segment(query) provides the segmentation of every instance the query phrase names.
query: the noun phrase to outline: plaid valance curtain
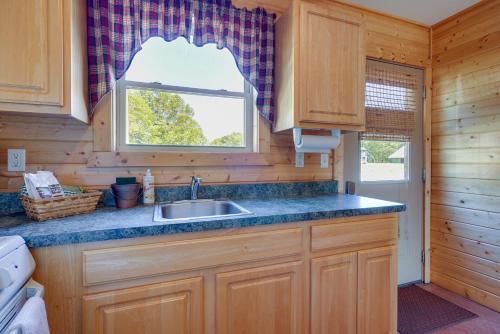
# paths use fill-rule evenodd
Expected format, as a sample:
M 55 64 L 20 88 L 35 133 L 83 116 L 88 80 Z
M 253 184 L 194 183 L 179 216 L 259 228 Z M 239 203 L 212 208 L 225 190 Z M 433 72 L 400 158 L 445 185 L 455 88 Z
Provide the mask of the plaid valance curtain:
M 275 16 L 260 8 L 250 10 L 234 7 L 230 0 L 126 0 L 122 1 L 108 0 L 88 0 L 87 4 L 89 83 L 89 91 L 91 106 L 91 116 L 99 100 L 114 87 L 115 82 L 124 75 L 134 56 L 148 38 L 158 36 L 167 41 L 171 41 L 179 37 L 183 37 L 197 46 L 202 46 L 208 43 L 215 43 L 219 49 L 226 48 L 231 52 L 242 75 L 257 91 L 256 105 L 261 115 L 270 122 L 274 121 L 273 107 L 274 37 L 274 26 Z

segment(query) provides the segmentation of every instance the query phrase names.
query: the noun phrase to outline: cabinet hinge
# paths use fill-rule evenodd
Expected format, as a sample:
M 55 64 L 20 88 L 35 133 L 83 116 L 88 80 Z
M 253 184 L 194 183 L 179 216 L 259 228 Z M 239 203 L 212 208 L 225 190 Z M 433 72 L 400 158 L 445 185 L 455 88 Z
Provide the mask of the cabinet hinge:
M 422 182 L 425 183 L 426 181 L 426 169 L 424 168 L 422 168 L 422 175 L 421 173 Z
M 423 92 L 422 93 L 423 99 L 426 99 L 426 94 L 427 92 L 425 84 L 423 87 Z
M 425 250 L 422 250 L 421 253 L 421 262 L 424 266 L 425 265 L 426 259 Z

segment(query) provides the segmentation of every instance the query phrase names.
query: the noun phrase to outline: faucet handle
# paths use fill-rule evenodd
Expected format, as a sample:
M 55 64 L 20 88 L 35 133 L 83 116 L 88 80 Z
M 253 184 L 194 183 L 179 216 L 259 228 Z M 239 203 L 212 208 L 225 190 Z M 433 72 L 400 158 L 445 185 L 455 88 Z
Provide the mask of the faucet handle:
M 193 175 L 191 180 L 193 184 L 193 182 L 202 183 L 200 182 L 204 179 L 194 176 Z

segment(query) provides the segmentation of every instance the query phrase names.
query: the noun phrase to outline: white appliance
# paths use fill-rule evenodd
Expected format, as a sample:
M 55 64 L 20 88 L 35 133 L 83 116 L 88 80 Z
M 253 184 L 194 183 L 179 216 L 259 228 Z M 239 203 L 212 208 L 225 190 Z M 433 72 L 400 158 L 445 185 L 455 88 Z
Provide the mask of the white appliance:
M 19 236 L 8 236 L 6 237 L 0 237 L 0 334 L 8 333 L 12 332 L 7 330 L 9 325 L 19 312 L 29 297 L 36 296 L 43 297 L 44 291 L 43 286 L 31 279 L 35 266 L 35 262 L 26 245 L 24 240 Z

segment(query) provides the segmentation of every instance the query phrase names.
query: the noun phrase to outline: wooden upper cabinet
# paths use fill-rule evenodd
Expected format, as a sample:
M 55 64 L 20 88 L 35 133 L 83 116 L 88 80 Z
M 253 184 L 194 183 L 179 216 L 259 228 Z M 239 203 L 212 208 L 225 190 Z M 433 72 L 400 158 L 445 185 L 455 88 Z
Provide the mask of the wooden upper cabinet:
M 0 101 L 7 102 L 45 104 L 62 106 L 63 100 L 63 29 L 62 0 L 21 0 L 17 1 L 0 1 L 0 44 L 2 48 L 0 55 Z
M 351 11 L 339 4 L 331 4 L 324 2 L 311 2 L 294 0 L 291 6 L 278 20 L 276 30 L 276 99 L 277 120 L 275 131 L 287 130 L 294 127 L 353 130 L 364 130 L 365 118 L 364 106 L 365 52 L 364 40 L 365 30 L 361 14 Z
M 360 251 L 358 253 L 358 333 L 362 334 L 367 333 L 374 334 L 397 333 L 397 251 L 395 246 Z
M 204 332 L 203 293 L 203 279 L 199 277 L 187 279 L 106 292 L 85 296 L 83 300 L 83 334 L 131 334 L 144 333 L 167 334 L 200 334 Z
M 299 118 L 301 122 L 307 122 L 327 124 L 345 124 L 362 125 L 364 121 L 363 107 L 364 75 L 364 61 L 362 24 L 360 18 L 340 12 L 334 7 L 318 4 L 302 2 L 300 8 L 301 42 L 299 56 L 301 67 L 299 85 L 301 94 L 299 98 L 301 104 Z
M 304 310 L 304 296 L 303 265 L 301 261 L 295 262 L 273 265 L 217 274 L 216 279 L 216 334 L 280 334 L 284 333 L 291 334 L 303 333 L 302 322 L 302 314 Z
M 17 1 L 0 1 L 0 111 L 40 114 L 70 115 L 82 121 L 87 121 L 87 67 L 86 63 L 85 2 L 76 0 L 19 0 Z
M 317 258 L 311 260 L 311 333 L 320 334 L 356 334 L 357 300 L 357 252 L 350 253 Z

